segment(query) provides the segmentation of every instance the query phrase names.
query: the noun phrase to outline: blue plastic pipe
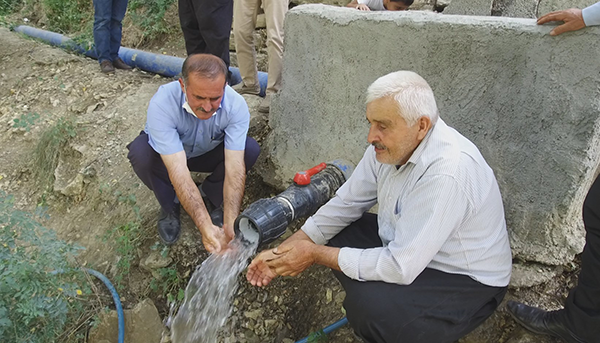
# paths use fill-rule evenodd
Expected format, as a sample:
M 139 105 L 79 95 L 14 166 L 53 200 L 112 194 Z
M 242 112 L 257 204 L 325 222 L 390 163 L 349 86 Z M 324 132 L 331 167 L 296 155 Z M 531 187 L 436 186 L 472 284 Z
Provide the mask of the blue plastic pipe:
M 324 328 L 323 331 L 326 335 L 334 331 L 347 324 L 348 322 L 347 317 L 344 317 L 338 321 Z M 308 336 L 296 342 L 297 343 L 307 343 L 309 338 Z
M 86 268 L 82 268 L 82 270 L 94 276 L 102 281 L 106 286 L 109 290 L 113 298 L 115 305 L 118 317 L 118 343 L 124 343 L 124 336 L 125 330 L 124 315 L 121 302 L 118 294 L 116 290 L 112 284 L 109 279 L 99 272 L 95 270 Z
M 172 56 L 152 53 L 124 47 L 120 47 L 118 55 L 124 62 L 133 67 L 146 71 L 162 75 L 168 77 L 174 77 L 180 74 L 184 59 Z M 76 52 L 97 60 L 97 55 L 93 47 L 87 49 L 78 44 L 70 38 L 58 33 L 39 29 L 25 25 L 14 28 L 14 31 L 39 39 L 52 45 Z M 268 75 L 264 72 L 258 72 L 258 79 L 261 90 L 260 95 L 264 97 L 267 84 Z M 241 76 L 238 68 L 230 67 L 231 75 L 231 86 L 241 82 Z

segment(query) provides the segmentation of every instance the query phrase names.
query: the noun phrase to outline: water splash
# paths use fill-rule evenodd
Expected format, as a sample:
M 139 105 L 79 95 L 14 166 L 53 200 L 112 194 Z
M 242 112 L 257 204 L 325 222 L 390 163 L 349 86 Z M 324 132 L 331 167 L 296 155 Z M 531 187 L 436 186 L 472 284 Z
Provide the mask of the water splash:
M 173 343 L 217 343 L 218 330 L 224 325 L 232 310 L 232 301 L 238 286 L 237 277 L 248 266 L 248 260 L 254 253 L 257 247 L 257 242 L 252 243 L 237 237 L 229 245 L 229 249 L 222 253 L 210 255 L 194 272 L 185 290 L 185 299 L 177 314 L 173 319 L 171 325 L 171 339 Z

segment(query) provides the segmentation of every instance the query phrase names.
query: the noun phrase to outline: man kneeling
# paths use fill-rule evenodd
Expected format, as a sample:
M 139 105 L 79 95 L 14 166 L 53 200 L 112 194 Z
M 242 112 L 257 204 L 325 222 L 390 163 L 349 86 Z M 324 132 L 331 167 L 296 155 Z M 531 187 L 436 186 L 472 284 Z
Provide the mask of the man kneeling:
M 254 286 L 265 286 L 277 275 L 296 276 L 314 263 L 330 267 L 347 293 L 344 304 L 349 322 L 356 334 L 366 342 L 453 342 L 473 330 L 492 314 L 505 295 L 511 272 L 511 255 L 500 192 L 494 175 L 475 145 L 440 119 L 433 92 L 425 80 L 413 72 L 400 71 L 378 78 L 367 90 L 366 118 L 371 123 L 367 139 L 370 144 L 353 174 L 332 199 L 304 223 L 302 228 L 275 249 L 264 251 L 253 260 L 246 277 Z M 366 213 L 375 203 L 379 204 L 378 215 Z

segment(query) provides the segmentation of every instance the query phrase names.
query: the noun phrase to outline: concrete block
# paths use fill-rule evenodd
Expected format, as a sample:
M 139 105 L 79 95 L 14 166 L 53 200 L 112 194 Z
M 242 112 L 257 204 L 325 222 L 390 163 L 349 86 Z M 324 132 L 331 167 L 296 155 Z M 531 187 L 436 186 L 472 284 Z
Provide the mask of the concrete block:
M 538 0 L 498 0 L 493 2 L 492 6 L 492 10 L 491 14 L 495 16 L 499 16 L 521 18 L 537 18 L 536 14 L 538 5 Z
M 553 26 L 537 26 L 535 20 L 498 17 L 475 17 L 414 12 L 362 13 L 350 9 L 316 5 L 304 5 L 292 9 L 287 15 L 282 89 L 273 101 L 269 121 L 272 130 L 265 150 L 271 158 L 270 180 L 275 186 L 284 187 L 296 172 L 325 161 L 341 158 L 357 163 L 365 152 L 368 127 L 365 117 L 365 90 L 377 78 L 395 70 L 412 70 L 423 76 L 434 90 L 442 118 L 475 143 L 495 172 L 502 192 L 513 251 L 516 258 L 554 265 L 564 264 L 582 250 L 584 241 L 581 216 L 582 201 L 591 183 L 600 158 L 600 64 L 594 62 L 600 54 L 600 27 L 554 37 L 547 35 Z M 305 35 L 316 31 L 319 35 Z
M 582 9 L 591 5 L 595 4 L 598 0 L 540 0 L 537 10 L 537 17 L 541 16 L 550 12 L 572 8 L 577 8 Z
M 450 4 L 446 7 L 443 12 L 444 14 L 461 15 L 484 16 L 488 16 L 491 15 L 492 4 L 492 0 L 451 0 Z

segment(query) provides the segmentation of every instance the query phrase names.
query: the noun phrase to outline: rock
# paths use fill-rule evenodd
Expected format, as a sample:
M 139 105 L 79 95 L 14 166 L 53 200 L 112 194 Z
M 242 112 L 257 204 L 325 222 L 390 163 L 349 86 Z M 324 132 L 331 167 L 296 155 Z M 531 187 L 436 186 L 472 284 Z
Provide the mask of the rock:
M 140 267 L 148 272 L 152 272 L 157 269 L 167 267 L 172 263 L 173 259 L 169 256 L 163 257 L 161 253 L 156 251 L 152 251 L 146 258 L 140 261 Z
M 551 267 L 535 263 L 531 264 L 513 263 L 512 274 L 509 287 L 514 288 L 531 287 L 548 281 L 562 272 L 562 268 L 558 267 Z
M 135 306 L 134 310 L 124 310 L 125 330 L 125 342 L 132 343 L 145 343 L 160 342 L 162 337 L 163 325 L 157 310 L 153 303 L 150 299 L 146 299 Z M 100 315 L 101 319 L 100 323 L 97 327 L 90 329 L 89 343 L 101 343 L 105 342 L 112 343 L 118 343 L 118 317 L 116 311 L 110 311 L 109 313 Z
M 261 316 L 262 316 L 263 312 L 263 310 L 261 309 L 255 309 L 257 310 L 248 311 L 244 312 L 244 315 L 247 319 L 248 318 L 255 320 Z
M 444 9 L 443 13 L 446 14 L 461 15 L 484 16 L 490 16 L 492 8 L 492 0 L 451 0 L 450 4 Z
M 332 295 L 332 290 L 329 288 L 327 288 L 326 293 L 326 304 L 332 303 L 331 302 L 333 298 Z

